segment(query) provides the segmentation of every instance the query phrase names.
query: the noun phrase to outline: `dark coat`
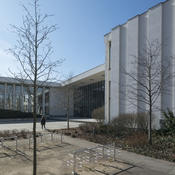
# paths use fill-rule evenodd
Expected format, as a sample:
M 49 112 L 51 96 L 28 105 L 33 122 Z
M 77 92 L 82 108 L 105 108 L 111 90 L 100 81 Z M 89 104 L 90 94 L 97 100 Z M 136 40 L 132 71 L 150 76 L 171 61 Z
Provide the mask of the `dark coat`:
M 45 125 L 46 121 L 45 117 L 42 117 L 41 120 L 41 125 Z

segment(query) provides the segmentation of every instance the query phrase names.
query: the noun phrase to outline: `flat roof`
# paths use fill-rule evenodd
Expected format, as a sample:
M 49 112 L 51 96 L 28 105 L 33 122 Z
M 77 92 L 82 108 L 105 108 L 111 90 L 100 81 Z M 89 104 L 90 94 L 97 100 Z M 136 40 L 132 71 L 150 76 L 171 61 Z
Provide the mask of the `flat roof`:
M 0 77 L 0 83 L 15 84 L 21 84 L 28 85 L 32 85 L 32 81 L 30 80 L 26 80 L 20 79 L 9 77 Z M 51 87 L 55 87 L 60 86 L 60 83 L 52 82 L 46 82 L 38 81 L 37 84 L 38 86 Z
M 63 83 L 50 82 L 46 82 L 38 81 L 37 84 L 38 86 L 47 87 L 61 87 L 69 85 L 76 85 L 81 86 L 95 82 L 100 81 L 105 79 L 105 64 L 101 64 L 101 65 L 95 67 L 82 73 L 75 76 L 68 80 L 61 82 Z M 33 85 L 31 80 L 25 80 L 9 77 L 0 77 L 0 83 L 15 84 Z
M 99 81 L 101 81 L 105 79 L 105 64 L 101 64 L 101 65 L 95 67 L 78 75 L 75 76 L 70 79 L 65 81 L 63 84 L 63 86 L 70 85 L 77 85 L 81 86 L 92 83 Z

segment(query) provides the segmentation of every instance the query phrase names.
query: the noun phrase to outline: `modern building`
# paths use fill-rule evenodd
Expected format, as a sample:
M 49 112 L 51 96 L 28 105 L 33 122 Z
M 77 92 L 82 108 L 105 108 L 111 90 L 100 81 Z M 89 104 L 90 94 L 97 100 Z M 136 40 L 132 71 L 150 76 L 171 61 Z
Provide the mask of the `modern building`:
M 82 117 L 84 118 L 91 117 L 91 114 L 94 109 L 99 107 L 104 106 L 104 101 L 105 75 L 104 77 L 105 71 L 105 64 L 96 67 L 74 77 L 62 83 L 57 83 L 49 82 L 45 83 L 41 82 L 38 82 L 37 99 L 37 105 L 38 103 L 37 110 L 38 114 L 44 114 L 52 116 L 59 116 L 61 117 L 66 115 L 67 101 L 67 97 L 69 94 L 69 107 L 70 115 L 76 117 Z M 31 81 L 26 81 L 18 80 L 13 78 L 5 77 L 0 77 L 0 109 L 19 111 L 26 112 L 33 112 L 33 106 L 32 97 L 33 99 Z M 69 88 L 69 91 L 66 90 Z
M 26 81 L 18 80 L 13 78 L 5 77 L 0 77 L 0 109 L 11 110 L 13 110 L 25 112 L 32 112 L 33 110 L 33 104 L 32 100 L 33 96 L 32 93 L 33 87 L 32 89 L 31 81 L 25 80 Z M 52 88 L 59 86 L 59 84 L 50 82 L 46 83 L 38 82 L 37 101 L 38 105 L 37 110 L 38 113 L 42 113 L 49 114 L 50 102 L 49 103 L 50 90 L 52 93 Z
M 146 47 L 148 42 L 156 41 L 161 45 L 159 59 L 162 66 L 171 59 L 168 58 L 175 56 L 175 0 L 168 0 L 149 9 L 145 12 L 129 19 L 126 23 L 115 27 L 108 33 L 104 37 L 106 52 L 105 64 L 96 67 L 74 77 L 61 84 L 55 83 L 49 83 L 42 85 L 42 82 L 38 82 L 39 90 L 37 94 L 38 106 L 38 113 L 44 113 L 53 116 L 66 116 L 66 109 L 67 97 L 69 96 L 70 115 L 77 117 L 91 117 L 92 111 L 99 107 L 105 106 L 105 118 L 106 122 L 109 122 L 120 114 L 129 113 L 137 113 L 146 111 L 148 106 L 143 103 L 138 99 L 141 92 L 141 89 L 135 92 L 136 96 L 134 102 L 131 102 L 127 96 L 133 80 L 127 77 L 123 70 L 130 72 L 134 71 L 139 80 L 142 70 L 140 67 L 137 59 L 135 65 L 132 64 L 133 58 L 140 58 L 139 56 Z M 29 92 L 29 89 L 32 89 L 30 81 L 23 82 L 22 84 L 11 78 L 6 78 L 0 77 L 0 108 L 3 109 L 19 110 L 28 112 L 32 111 L 32 97 Z M 156 102 L 157 110 L 153 112 L 156 117 L 155 123 L 155 127 L 159 127 L 159 122 L 161 118 L 161 111 L 166 109 L 167 107 L 171 109 L 175 112 L 175 78 L 169 80 L 169 93 L 167 94 L 161 93 Z M 175 66 L 172 65 L 169 69 L 170 73 L 175 72 Z M 135 83 L 136 89 L 139 89 L 139 84 Z
M 142 92 L 141 91 L 142 89 L 139 88 L 139 83 L 134 83 L 135 89 L 140 89 L 135 92 L 136 95 L 134 101 L 131 102 L 128 95 L 133 82 L 133 79 L 126 75 L 125 69 L 129 73 L 134 72 L 138 81 L 143 70 L 140 67 L 139 60 L 136 60 L 136 64 L 133 64 L 133 57 L 139 59 L 141 54 L 146 47 L 147 49 L 147 42 L 151 43 L 155 41 L 160 44 L 160 56 L 159 54 L 160 63 L 164 66 L 170 57 L 175 57 L 175 0 L 168 0 L 149 9 L 145 12 L 129 19 L 126 23 L 117 26 L 112 29 L 110 33 L 106 34 L 104 37 L 106 49 L 105 79 L 105 116 L 107 122 L 118 116 L 119 114 L 128 113 L 134 113 L 146 111 L 147 106 L 138 99 Z M 175 85 L 175 78 L 173 78 L 168 81 L 169 87 L 169 93 L 161 93 L 156 102 L 157 110 L 153 111 L 155 116 L 155 121 L 154 123 L 155 127 L 159 127 L 159 122 L 161 118 L 161 111 L 169 108 L 175 112 Z M 175 68 L 172 63 L 172 65 L 169 70 L 171 74 L 174 72 Z

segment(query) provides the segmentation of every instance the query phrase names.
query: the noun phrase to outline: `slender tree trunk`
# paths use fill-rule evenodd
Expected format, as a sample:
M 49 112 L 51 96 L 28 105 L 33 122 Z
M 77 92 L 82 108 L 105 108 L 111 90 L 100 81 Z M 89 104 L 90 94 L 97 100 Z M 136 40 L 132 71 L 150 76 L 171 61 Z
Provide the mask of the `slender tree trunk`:
M 68 88 L 67 97 L 67 128 L 69 131 L 69 90 Z
M 152 107 L 150 103 L 149 110 L 149 117 L 148 130 L 148 140 L 150 145 L 152 145 Z
M 36 150 L 37 150 L 36 135 L 36 121 L 37 115 L 37 111 L 36 107 L 37 109 L 36 97 L 36 93 L 37 89 L 36 88 L 36 83 L 34 86 L 34 104 L 33 119 L 33 175 L 36 175 L 37 173 L 37 155 Z
M 35 61 L 34 65 L 35 63 L 34 78 L 34 119 L 33 126 L 34 124 L 33 130 L 34 134 L 33 138 L 34 137 L 33 154 L 33 175 L 37 175 L 37 148 L 36 131 L 36 126 L 37 110 L 37 100 L 36 102 L 37 94 L 37 75 L 38 71 L 37 73 L 38 65 L 37 66 L 38 58 L 38 42 L 37 44 L 38 36 L 38 27 L 37 10 L 37 1 L 35 1 L 35 45 L 34 43 L 35 47 Z
M 23 71 L 19 71 L 20 78 L 30 80 L 32 81 L 33 95 L 33 106 L 34 104 L 33 111 L 33 175 L 37 175 L 37 142 L 36 135 L 37 109 L 37 92 L 38 88 L 37 83 L 39 80 L 43 81 L 42 86 L 44 85 L 44 82 L 49 81 L 51 77 L 51 73 L 53 72 L 53 68 L 60 64 L 63 60 L 58 60 L 53 62 L 47 58 L 51 56 L 53 50 L 50 42 L 48 36 L 51 33 L 56 30 L 56 25 L 48 25 L 45 23 L 49 15 L 40 13 L 40 9 L 39 0 L 32 0 L 32 3 L 30 4 L 30 8 L 23 6 L 24 10 L 26 13 L 23 18 L 22 27 L 14 26 L 13 27 L 16 32 L 18 37 L 17 42 L 14 48 L 10 50 L 16 58 L 20 65 Z M 18 74 L 14 74 L 16 78 Z
M 152 121 L 152 84 L 151 80 L 152 76 L 151 77 L 151 72 L 152 66 L 151 68 L 151 63 L 150 63 L 149 67 L 148 71 L 149 69 L 149 76 L 148 74 L 149 80 L 149 114 L 148 129 L 148 141 L 151 146 L 152 144 L 152 135 L 151 130 L 152 132 L 152 125 L 151 127 Z M 152 61 L 152 57 L 151 55 L 151 59 Z

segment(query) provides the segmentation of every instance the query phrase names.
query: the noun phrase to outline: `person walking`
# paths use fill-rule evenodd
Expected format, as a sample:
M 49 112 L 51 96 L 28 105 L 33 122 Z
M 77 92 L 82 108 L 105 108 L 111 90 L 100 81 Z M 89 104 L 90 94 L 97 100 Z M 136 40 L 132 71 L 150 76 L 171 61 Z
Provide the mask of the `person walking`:
M 43 115 L 41 119 L 41 128 L 43 129 L 44 128 L 45 130 L 46 119 L 44 115 Z

